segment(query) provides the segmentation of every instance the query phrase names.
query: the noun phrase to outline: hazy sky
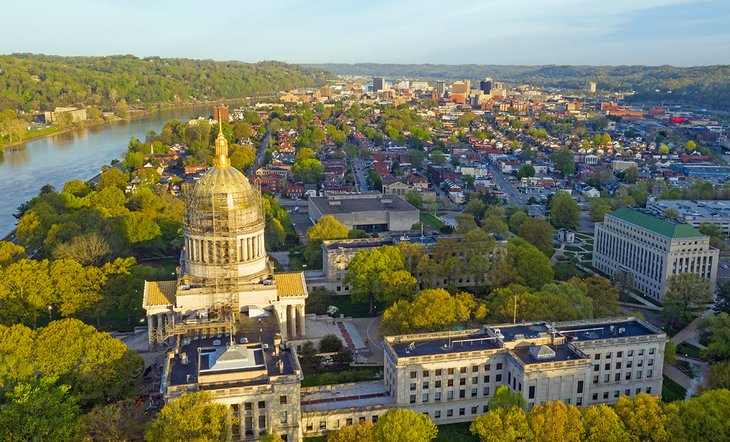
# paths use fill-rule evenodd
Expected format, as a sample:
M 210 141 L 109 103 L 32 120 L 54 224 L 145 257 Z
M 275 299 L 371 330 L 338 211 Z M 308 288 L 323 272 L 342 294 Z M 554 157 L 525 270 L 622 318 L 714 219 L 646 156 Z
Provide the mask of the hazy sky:
M 718 64 L 730 64 L 730 0 L 457 0 L 355 1 L 345 0 L 257 1 L 119 0 L 3 1 L 0 31 L 0 53 L 27 52 L 66 55 L 103 55 L 120 54 L 250 61 L 277 60 L 299 63 L 343 62 L 482 64 L 668 64 L 681 66 Z

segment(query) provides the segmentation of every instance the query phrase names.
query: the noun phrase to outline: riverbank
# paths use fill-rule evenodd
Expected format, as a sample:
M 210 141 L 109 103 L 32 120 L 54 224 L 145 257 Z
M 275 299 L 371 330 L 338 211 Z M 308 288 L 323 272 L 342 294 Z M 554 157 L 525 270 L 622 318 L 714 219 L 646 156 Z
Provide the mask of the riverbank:
M 232 104 L 245 102 L 253 98 L 232 98 L 234 99 L 211 100 L 206 101 L 190 102 L 178 105 L 169 103 L 161 104 L 157 104 L 149 108 L 134 112 L 134 115 L 127 118 L 116 118 L 112 120 L 105 120 L 86 123 L 80 127 L 67 127 L 51 126 L 58 129 L 50 132 L 34 135 L 19 141 L 8 143 L 2 146 L 3 150 L 21 146 L 27 143 L 59 135 L 90 128 L 114 124 L 121 122 L 133 121 L 142 118 L 146 118 L 155 113 L 168 110 L 185 109 L 222 104 Z M 257 96 L 256 99 L 270 97 L 270 95 L 265 96 Z

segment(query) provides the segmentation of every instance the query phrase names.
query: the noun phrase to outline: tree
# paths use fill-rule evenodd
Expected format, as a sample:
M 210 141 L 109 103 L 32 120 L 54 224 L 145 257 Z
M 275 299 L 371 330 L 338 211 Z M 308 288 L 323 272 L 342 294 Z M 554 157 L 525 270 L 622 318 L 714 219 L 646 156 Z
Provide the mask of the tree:
M 152 240 L 161 234 L 160 226 L 152 219 L 145 215 L 138 212 L 133 212 L 128 215 L 130 216 L 125 217 L 122 223 L 122 227 L 126 238 L 130 243 L 136 245 L 140 243 Z
M 74 237 L 70 242 L 64 242 L 59 244 L 54 248 L 53 253 L 54 258 L 59 259 L 71 259 L 81 264 L 99 266 L 106 262 L 112 253 L 111 248 L 106 240 L 96 232 L 90 232 L 90 233 Z
M 135 352 L 127 349 L 125 344 L 105 333 L 98 332 L 95 328 L 75 319 L 64 319 L 51 322 L 48 326 L 39 330 L 34 345 L 36 369 L 46 375 L 57 377 L 63 382 L 71 386 L 72 392 L 78 395 L 81 403 L 86 405 L 113 402 L 127 397 L 141 374 L 144 364 L 142 358 Z
M 295 178 L 307 184 L 319 183 L 324 180 L 324 168 L 321 162 L 315 158 L 306 158 L 295 161 L 292 170 Z
M 535 169 L 532 165 L 527 164 L 523 166 L 517 171 L 517 176 L 520 178 L 532 177 L 535 176 Z
M 267 433 L 258 438 L 259 442 L 284 442 L 282 438 L 279 435 L 271 433 Z
M 596 222 L 602 222 L 606 214 L 612 210 L 611 201 L 606 198 L 591 198 L 589 202 L 589 212 L 590 220 Z
M 372 433 L 372 424 L 369 422 L 363 422 L 354 425 L 350 425 L 343 427 L 337 431 L 332 431 L 327 434 L 327 442 L 373 442 Z
M 694 152 L 696 150 L 697 146 L 697 145 L 693 140 L 689 140 L 685 145 L 685 152 L 690 153 Z
M 528 218 L 519 226 L 518 235 L 523 238 L 547 256 L 552 258 L 553 252 L 553 239 L 555 235 L 555 229 L 547 221 L 537 218 Z M 525 213 L 523 212 L 515 212 L 518 213 Z
M 688 402 L 677 402 L 675 414 L 670 424 L 671 432 L 670 440 L 714 442 L 727 441 L 730 434 L 730 391 L 723 389 L 703 392 L 699 397 L 691 398 Z
M 730 389 L 730 361 L 726 361 L 724 362 L 718 362 L 710 365 L 710 372 L 708 382 L 708 389 Z
M 718 284 L 718 292 L 717 292 L 715 308 L 718 312 L 724 312 L 730 314 L 730 281 L 726 281 L 726 282 Z
M 726 313 L 719 313 L 719 314 L 705 318 L 701 325 L 701 333 L 708 341 L 706 353 L 708 359 L 712 361 L 725 361 L 730 360 L 730 315 Z
M 511 391 L 509 387 L 502 385 L 497 388 L 494 394 L 487 403 L 487 407 L 490 411 L 500 409 L 509 410 L 513 408 L 524 410 L 528 407 L 523 396 L 518 392 Z
M 85 267 L 72 259 L 61 259 L 52 262 L 50 269 L 50 276 L 55 294 L 54 298 L 57 304 L 59 312 L 65 317 L 88 311 L 94 307 L 102 298 L 100 291 L 102 286 L 106 281 L 106 276 L 100 268 L 91 266 Z
M 643 393 L 633 397 L 627 396 L 622 396 L 614 406 L 614 410 L 621 420 L 631 436 L 631 441 L 643 441 L 664 442 L 670 440 L 670 435 L 666 428 L 670 418 L 664 413 L 661 402 L 659 398 L 648 394 Z
M 431 331 L 441 331 L 460 322 L 468 321 L 472 310 L 469 305 L 465 304 L 464 300 L 449 294 L 445 289 L 428 289 L 420 292 L 413 301 L 403 300 L 397 302 L 385 311 L 383 317 L 383 328 L 397 334 Z
M 624 171 L 623 180 L 627 183 L 633 184 L 634 182 L 635 184 L 638 179 L 638 167 L 634 165 L 632 165 Z
M 537 406 L 530 410 L 527 416 L 527 420 L 536 442 L 551 442 L 574 441 L 580 440 L 584 432 L 584 428 L 580 412 L 577 408 L 571 405 L 567 405 L 561 401 L 552 401 Z
M 421 192 L 417 190 L 412 190 L 405 194 L 405 200 L 412 205 L 418 209 L 422 209 L 423 205 L 423 198 Z
M 33 359 L 33 351 L 35 336 L 35 332 L 23 325 L 19 324 L 15 324 L 9 327 L 0 325 L 0 389 L 5 390 L 19 382 L 34 379 L 36 375 Z
M 5 241 L 0 241 L 0 267 L 6 266 L 21 259 L 25 257 L 25 249 L 21 246 Z
M 536 289 L 553 280 L 554 276 L 554 271 L 548 258 L 536 248 L 528 243 L 517 241 L 517 237 L 510 240 L 512 247 L 508 247 L 508 255 L 511 265 L 527 285 Z
M 573 156 L 573 152 L 569 148 L 565 147 L 554 152 L 550 156 L 550 158 L 553 163 L 556 170 L 563 174 L 564 177 L 572 177 L 575 173 L 575 162 Z
M 693 273 L 678 273 L 669 277 L 667 281 L 667 288 L 664 298 L 665 302 L 674 302 L 680 305 L 687 306 L 707 304 L 713 301 L 713 295 L 710 280 L 699 274 Z
M 343 282 L 350 285 L 353 300 L 358 302 L 369 301 L 371 315 L 374 310 L 374 301 L 389 304 L 399 299 L 410 297 L 415 289 L 416 281 L 405 268 L 399 248 L 391 246 L 384 246 L 369 250 L 361 250 L 353 257 L 349 264 L 349 271 Z
M 121 442 L 143 440 L 145 427 L 149 419 L 143 406 L 132 399 L 128 399 L 106 405 L 94 407 L 90 412 L 82 417 L 79 433 L 84 436 L 79 439 L 84 442 Z
M 551 223 L 557 228 L 563 228 L 574 229 L 580 224 L 580 208 L 575 200 L 571 196 L 569 192 L 557 192 L 550 202 L 550 209 Z
M 474 216 L 469 213 L 463 212 L 456 215 L 456 221 L 457 225 L 456 228 L 456 232 L 460 234 L 464 234 L 477 228 L 476 219 L 475 221 Z
M 49 264 L 47 260 L 39 261 L 27 259 L 22 259 L 18 261 L 0 269 L 0 317 L 5 324 L 21 323 L 35 326 L 37 318 L 46 311 L 53 301 L 53 287 L 49 275 Z
M 433 163 L 438 166 L 442 166 L 446 163 L 447 159 L 444 153 L 440 150 L 435 150 L 430 153 L 430 158 Z
M 609 134 L 605 133 L 601 135 L 600 142 L 600 146 L 605 147 L 609 146 L 612 142 L 612 139 Z
M 658 151 L 660 155 L 665 155 L 669 154 L 669 148 L 667 145 L 663 144 L 659 146 Z
M 664 362 L 666 364 L 674 364 L 676 361 L 676 355 L 677 345 L 672 340 L 668 340 L 666 344 L 665 343 Z
M 157 417 L 148 428 L 145 439 L 151 442 L 173 442 L 189 440 L 212 441 L 226 441 L 228 437 L 228 429 L 233 423 L 230 415 L 228 406 L 223 404 L 214 402 L 211 393 L 204 391 L 184 394 L 178 398 L 169 402 L 160 412 Z
M 309 242 L 313 242 L 336 239 L 342 239 L 347 238 L 348 232 L 349 231 L 348 227 L 338 221 L 337 219 L 330 215 L 324 215 L 314 225 L 307 230 L 307 238 Z
M 529 427 L 525 413 L 520 407 L 512 407 L 508 409 L 504 408 L 496 408 L 476 418 L 469 427 L 471 433 L 479 437 L 481 442 L 514 442 L 528 440 L 532 440 L 532 432 Z
M 75 397 L 69 393 L 69 387 L 65 385 L 56 385 L 56 380 L 51 377 L 42 377 L 36 381 L 30 382 L 21 382 L 5 392 L 3 403 L 0 407 L 0 438 L 9 441 L 35 441 L 64 442 L 72 439 L 78 425 L 81 410 L 77 404 Z
M 343 348 L 343 344 L 340 338 L 333 334 L 329 334 L 324 336 L 320 341 L 319 346 L 319 353 L 335 353 L 341 351 Z
M 619 294 L 617 289 L 613 286 L 609 280 L 598 275 L 592 275 L 581 282 L 588 297 L 592 298 L 593 312 L 593 317 L 596 318 L 616 316 L 620 314 L 619 301 Z
M 630 438 L 620 418 L 612 408 L 604 404 L 596 406 L 592 406 L 581 409 L 582 418 L 584 426 L 584 432 L 582 440 L 588 442 L 623 442 L 629 440 Z
M 372 429 L 372 438 L 374 442 L 406 441 L 413 442 L 428 442 L 436 438 L 438 431 L 437 427 L 426 415 L 414 412 L 410 410 L 397 408 L 390 410 L 380 417 Z
M 509 230 L 516 234 L 519 230 L 519 229 L 523 222 L 527 220 L 528 216 L 523 210 L 518 210 L 510 215 L 508 222 Z

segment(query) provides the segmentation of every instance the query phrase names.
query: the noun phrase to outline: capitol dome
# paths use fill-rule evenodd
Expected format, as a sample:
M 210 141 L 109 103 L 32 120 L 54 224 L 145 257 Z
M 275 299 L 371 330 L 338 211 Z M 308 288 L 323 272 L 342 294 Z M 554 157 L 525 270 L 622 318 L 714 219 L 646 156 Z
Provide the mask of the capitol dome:
M 216 153 L 214 167 L 209 169 L 185 196 L 186 208 L 182 227 L 185 238 L 184 269 L 186 276 L 195 284 L 233 284 L 255 280 L 262 277 L 268 269 L 265 248 L 264 234 L 265 222 L 261 196 L 257 190 L 253 189 L 247 178 L 230 164 L 227 140 L 220 129 L 215 144 Z

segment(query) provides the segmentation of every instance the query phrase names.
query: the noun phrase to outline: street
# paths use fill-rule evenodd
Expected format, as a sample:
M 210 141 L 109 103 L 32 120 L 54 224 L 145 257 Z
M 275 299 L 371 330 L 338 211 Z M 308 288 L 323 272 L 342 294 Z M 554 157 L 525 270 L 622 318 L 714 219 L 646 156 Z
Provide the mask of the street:
M 355 156 L 352 163 L 353 168 L 353 172 L 355 176 L 356 185 L 358 192 L 367 192 L 369 188 L 367 182 L 366 175 L 363 168 L 362 161 L 358 156 Z
M 265 152 L 268 146 L 269 141 L 270 137 L 270 132 L 268 129 L 263 138 L 260 146 L 257 152 L 255 160 L 253 166 L 252 166 L 248 175 L 249 180 L 254 176 L 256 172 L 263 164 L 265 157 Z
M 493 175 L 495 182 L 500 190 L 506 194 L 508 202 L 511 202 L 520 207 L 526 206 L 528 200 L 528 196 L 520 192 L 511 182 L 506 175 L 504 175 L 496 164 L 493 163 L 488 166 Z

